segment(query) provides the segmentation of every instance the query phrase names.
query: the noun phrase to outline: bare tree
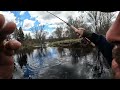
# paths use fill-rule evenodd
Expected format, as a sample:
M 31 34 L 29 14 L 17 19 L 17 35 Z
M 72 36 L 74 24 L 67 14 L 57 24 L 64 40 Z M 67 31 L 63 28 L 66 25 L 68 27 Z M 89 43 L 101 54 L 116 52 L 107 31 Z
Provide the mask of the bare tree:
M 68 19 L 68 23 L 76 27 L 77 28 L 83 27 L 84 28 L 87 30 L 88 30 L 88 28 L 86 24 L 83 20 L 83 17 L 81 16 L 75 19 L 72 18 L 74 17 L 69 16 Z M 67 28 L 66 35 L 67 36 L 70 38 L 77 38 L 76 34 L 73 29 L 68 26 L 65 28 Z
M 35 38 L 38 44 L 39 43 L 41 45 L 45 43 L 45 39 L 46 39 L 47 32 L 44 31 L 44 25 L 42 26 L 40 26 L 39 30 L 35 30 L 35 35 L 34 33 L 35 37 Z
M 112 23 L 112 19 L 114 16 L 114 14 L 112 13 L 102 13 L 104 14 L 102 24 L 101 22 L 101 26 L 99 30 L 99 34 L 101 34 L 105 35 Z
M 62 29 L 61 25 L 59 28 L 58 26 L 54 32 L 55 37 L 60 38 L 58 39 L 62 38 L 63 27 Z
M 92 31 L 96 33 L 105 35 L 105 34 L 110 26 L 112 22 L 113 21 L 111 21 L 114 16 L 114 14 L 112 13 L 106 13 L 98 11 L 88 11 L 86 12 L 88 16 L 87 21 L 88 22 L 92 23 L 91 24 L 90 28 L 91 28 Z
M 42 44 L 45 44 L 47 34 L 49 33 L 45 31 L 44 31 L 41 36 L 41 40 Z
M 76 38 L 76 34 L 75 34 L 74 30 L 72 30 L 69 26 L 65 27 L 67 28 L 66 35 L 70 38 Z M 71 17 L 70 15 L 68 18 L 68 23 L 76 27 L 77 29 L 79 26 L 78 21 L 73 19 L 72 15 Z

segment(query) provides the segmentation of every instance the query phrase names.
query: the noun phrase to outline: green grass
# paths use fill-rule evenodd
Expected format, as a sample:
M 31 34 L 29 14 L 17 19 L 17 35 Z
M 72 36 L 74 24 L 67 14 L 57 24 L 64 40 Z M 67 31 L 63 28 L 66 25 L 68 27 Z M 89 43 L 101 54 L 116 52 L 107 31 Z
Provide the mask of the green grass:
M 68 40 L 57 41 L 55 42 L 49 43 L 49 45 L 47 46 L 56 47 L 64 44 L 65 45 L 71 44 L 74 43 L 81 43 L 80 40 L 81 39 L 70 39 Z

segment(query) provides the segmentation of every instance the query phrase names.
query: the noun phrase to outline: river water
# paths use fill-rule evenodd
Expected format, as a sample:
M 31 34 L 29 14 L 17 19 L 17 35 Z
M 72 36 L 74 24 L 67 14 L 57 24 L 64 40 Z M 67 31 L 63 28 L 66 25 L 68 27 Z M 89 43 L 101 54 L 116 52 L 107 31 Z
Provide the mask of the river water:
M 80 49 L 70 48 L 64 48 L 46 47 L 48 48 L 44 48 L 34 49 L 32 52 L 19 54 L 14 55 L 15 64 L 15 68 L 13 76 L 14 79 L 111 79 L 112 77 L 111 69 L 109 69 L 109 67 L 106 61 L 102 56 L 101 53 L 100 55 L 96 49 L 91 49 L 93 50 L 78 48 Z M 99 56 L 99 60 L 98 58 L 97 56 Z

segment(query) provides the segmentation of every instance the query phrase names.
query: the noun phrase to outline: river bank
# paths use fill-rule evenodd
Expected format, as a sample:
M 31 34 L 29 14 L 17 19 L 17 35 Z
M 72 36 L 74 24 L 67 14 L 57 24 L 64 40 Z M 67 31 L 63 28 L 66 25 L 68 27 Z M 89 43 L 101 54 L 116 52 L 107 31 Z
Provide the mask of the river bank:
M 18 53 L 24 53 L 31 52 L 35 49 L 40 48 L 55 47 L 68 48 L 88 48 L 86 49 L 94 48 L 91 44 L 86 41 L 82 39 L 67 39 L 69 40 L 65 40 L 50 42 L 46 42 L 46 44 L 35 43 L 31 42 L 23 42 L 21 48 L 19 50 L 15 51 L 16 55 Z
M 93 47 L 90 43 L 82 39 L 68 39 L 70 40 L 65 40 L 48 43 L 50 44 L 47 46 L 52 47 L 57 47 L 70 48 L 80 48 Z

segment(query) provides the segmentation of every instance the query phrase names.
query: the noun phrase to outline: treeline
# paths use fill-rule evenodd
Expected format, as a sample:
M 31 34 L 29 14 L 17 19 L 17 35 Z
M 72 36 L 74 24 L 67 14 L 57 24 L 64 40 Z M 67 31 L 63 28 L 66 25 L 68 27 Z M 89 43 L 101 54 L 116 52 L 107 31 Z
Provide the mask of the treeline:
M 22 27 L 19 27 L 19 30 L 17 27 L 11 36 L 9 37 L 12 38 L 13 38 L 21 42 L 23 47 L 28 47 L 29 48 L 35 46 L 40 46 L 41 44 L 41 47 L 44 43 L 45 45 L 45 43 L 47 32 L 45 32 L 43 28 L 45 27 L 43 26 L 41 26 L 40 30 L 36 30 L 33 34 L 33 37 L 30 33 L 26 34 L 24 33 Z
M 51 42 L 63 40 L 68 39 L 74 39 L 79 38 L 75 35 L 77 34 L 69 27 L 67 25 L 65 26 L 62 25 L 58 27 L 57 26 L 55 30 L 48 38 L 47 35 L 50 34 L 46 31 L 44 29 L 45 26 L 43 25 L 39 27 L 39 30 L 33 30 L 34 32 L 34 36 L 29 35 L 31 34 L 29 33 L 30 34 L 25 34 L 24 35 L 23 30 L 21 26 L 20 28 L 15 30 L 12 36 L 16 39 L 22 43 L 25 43 L 31 45 L 41 45 L 45 43 L 46 42 Z M 84 11 L 84 12 L 82 11 L 80 15 L 79 16 L 79 17 L 74 18 L 71 16 L 68 17 L 68 23 L 70 23 L 70 24 L 75 26 L 77 28 L 83 27 L 84 28 L 87 30 L 92 31 L 98 34 L 105 35 L 110 26 L 111 26 L 113 18 L 114 18 L 114 13 L 107 13 L 96 11 Z M 33 37 L 35 38 L 33 39 L 32 37 Z M 82 14 L 83 13 L 85 14 Z

